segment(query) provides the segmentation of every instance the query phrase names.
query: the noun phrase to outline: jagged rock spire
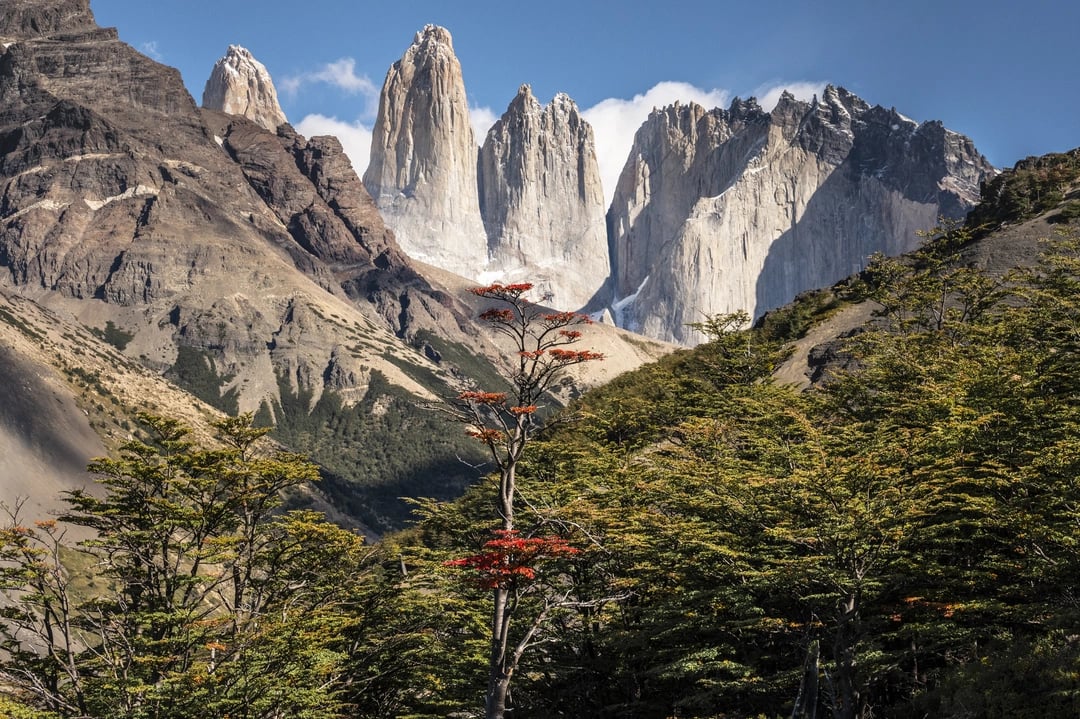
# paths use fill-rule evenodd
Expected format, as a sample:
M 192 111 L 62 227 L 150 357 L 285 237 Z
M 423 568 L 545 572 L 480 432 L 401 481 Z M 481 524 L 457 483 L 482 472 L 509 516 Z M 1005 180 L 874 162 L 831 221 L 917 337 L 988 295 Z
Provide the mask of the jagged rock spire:
M 225 55 L 216 62 L 206 83 L 202 100 L 203 107 L 245 117 L 271 131 L 288 120 L 279 105 L 276 91 L 269 73 L 264 65 L 255 59 L 247 49 L 236 45 L 230 45 Z
M 382 89 L 377 119 L 374 127 L 370 162 L 362 180 L 403 248 L 411 256 L 469 277 L 476 277 L 487 263 L 487 241 L 480 213 L 476 176 L 477 145 L 469 120 L 469 111 L 460 64 L 454 54 L 451 35 L 445 28 L 427 24 L 416 36 L 402 58 L 389 69 Z
M 576 310 L 585 305 L 609 275 L 609 268 L 603 198 L 592 127 L 582 118 L 574 101 L 564 94 L 557 95 L 547 106 L 541 106 L 528 85 L 522 85 L 500 120 L 490 129 L 480 153 L 479 180 L 482 212 L 488 236 L 492 267 L 506 273 L 510 279 L 527 278 L 539 288 L 537 295 L 559 309 Z

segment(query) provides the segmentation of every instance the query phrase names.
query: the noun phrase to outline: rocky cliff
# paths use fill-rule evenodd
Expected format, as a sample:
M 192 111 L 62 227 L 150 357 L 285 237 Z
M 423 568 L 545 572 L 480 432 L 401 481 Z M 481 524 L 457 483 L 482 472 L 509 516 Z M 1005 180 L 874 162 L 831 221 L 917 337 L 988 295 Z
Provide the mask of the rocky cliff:
M 918 124 L 891 110 L 871 106 L 845 90 L 829 86 L 821 98 L 805 104 L 786 94 L 770 114 L 753 102 L 737 100 L 727 109 L 706 110 L 696 105 L 673 105 L 653 112 L 637 134 L 607 217 L 612 253 L 615 316 L 620 325 L 651 336 L 690 344 L 703 338 L 686 325 L 712 315 L 744 309 L 756 316 L 784 303 L 805 289 L 826 286 L 862 268 L 870 254 L 881 252 L 892 255 L 912 249 L 918 242 L 917 231 L 935 226 L 940 215 L 961 217 L 978 198 L 979 183 L 994 171 L 968 139 L 933 122 Z
M 246 119 L 198 109 L 174 70 L 153 62 L 118 40 L 113 30 L 96 28 L 85 2 L 63 14 L 78 27 L 64 27 L 60 34 L 12 36 L 23 27 L 51 27 L 51 14 L 0 29 L 12 42 L 0 58 L 0 148 L 0 259 L 5 283 L 30 291 L 45 291 L 50 304 L 68 303 L 77 315 L 111 320 L 135 333 L 132 346 L 154 365 L 169 367 L 181 346 L 214 355 L 221 374 L 232 377 L 243 410 L 278 396 L 278 378 L 283 372 L 293 387 L 320 394 L 324 375 L 347 376 L 330 365 L 350 362 L 351 354 L 340 352 L 340 324 L 326 318 L 329 309 L 391 342 L 434 326 L 462 340 L 464 315 L 411 269 L 335 139 L 302 139 L 286 125 L 275 135 Z M 273 338 L 291 334 L 290 323 L 305 323 L 306 340 L 286 349 Z M 421 388 L 391 364 L 372 362 L 415 392 Z M 29 17 L 49 4 L 19 0 L 14 8 Z M 413 308 L 412 325 L 404 328 L 402 302 Z M 412 293 L 427 296 L 426 302 L 409 300 Z M 428 317 L 415 310 L 430 306 Z
M 86 1 L 57 3 L 15 0 L 6 4 L 0 31 L 4 44 L 0 57 L 0 289 L 39 301 L 44 307 L 114 337 L 127 357 L 168 376 L 224 410 L 260 410 L 268 421 L 301 423 L 329 392 L 338 413 L 363 405 L 367 417 L 383 395 L 432 398 L 458 382 L 450 363 L 434 361 L 440 351 L 418 352 L 432 343 L 459 343 L 464 353 L 480 344 L 463 304 L 425 281 L 408 262 L 334 139 L 298 137 L 286 124 L 273 134 L 244 118 L 198 109 L 175 71 L 152 61 L 118 40 L 114 30 L 96 27 Z M 120 411 L 153 410 L 156 396 L 142 393 Z M 461 486 L 461 477 L 447 481 L 446 487 Z
M 404 249 L 411 257 L 475 280 L 533 281 L 544 301 L 559 309 L 576 310 L 586 305 L 610 275 L 602 194 L 591 129 L 569 97 L 560 94 L 543 107 L 524 84 L 500 120 L 492 127 L 478 153 L 469 120 L 464 84 L 449 32 L 431 24 L 419 32 L 401 60 L 390 68 L 383 87 L 372 143 L 371 160 L 363 181 Z
M 118 40 L 115 30 L 97 28 L 86 0 L 7 0 L 0 21 L 0 341 L 0 363 L 7 394 L 0 393 L 0 454 L 0 500 L 23 488 L 18 474 L 36 467 L 41 488 L 77 486 L 85 460 L 132 437 L 134 415 L 141 411 L 167 414 L 204 427 L 212 410 L 255 411 L 258 421 L 276 424 L 275 437 L 324 465 L 327 490 L 344 510 L 376 530 L 400 525 L 409 512 L 401 496 L 453 497 L 479 474 L 456 457 L 472 457 L 478 445 L 435 413 L 418 410 L 417 403 L 453 393 L 477 376 L 490 382 L 500 349 L 476 322 L 476 298 L 459 286 L 437 285 L 422 275 L 399 247 L 335 138 L 302 138 L 284 123 L 272 133 L 247 118 L 197 107 L 175 71 L 146 58 Z M 639 363 L 647 357 L 626 343 L 610 351 Z M 51 402 L 49 411 L 34 412 L 36 401 Z
M 831 86 L 810 104 L 785 95 L 771 113 L 752 100 L 735 100 L 727 110 L 679 104 L 656 110 L 639 130 L 601 228 L 601 192 L 591 129 L 564 94 L 542 107 L 526 84 L 488 133 L 475 164 L 461 72 L 447 31 L 428 25 L 389 72 L 384 85 L 365 184 L 409 255 L 473 279 L 535 282 L 548 303 L 561 309 L 608 308 L 618 325 L 663 340 L 692 344 L 704 338 L 688 325 L 712 315 L 743 309 L 755 317 L 808 289 L 828 285 L 862 268 L 872 253 L 900 254 L 918 245 L 918 231 L 933 227 L 940 216 L 961 217 L 975 203 L 980 182 L 994 171 L 968 139 L 934 122 L 918 123 Z
M 466 276 L 475 277 L 487 262 L 487 244 L 479 207 L 476 178 L 477 145 L 469 120 L 469 112 L 460 65 L 453 50 L 450 32 L 430 24 L 418 33 L 402 58 L 389 69 L 381 92 L 379 110 L 374 128 L 369 166 L 364 174 L 364 183 L 404 250 L 413 257 Z
M 257 61 L 247 49 L 231 44 L 225 55 L 215 63 L 204 89 L 202 100 L 202 107 L 244 117 L 271 131 L 288 121 L 280 107 L 272 78 L 264 65 Z
M 586 305 L 610 273 L 609 268 L 603 198 L 592 130 L 569 97 L 560 93 L 546 106 L 541 106 L 527 85 L 523 85 L 498 122 L 489 130 L 479 156 L 480 206 L 487 234 L 491 270 L 501 271 L 507 278 L 531 280 L 552 306 L 573 311 Z

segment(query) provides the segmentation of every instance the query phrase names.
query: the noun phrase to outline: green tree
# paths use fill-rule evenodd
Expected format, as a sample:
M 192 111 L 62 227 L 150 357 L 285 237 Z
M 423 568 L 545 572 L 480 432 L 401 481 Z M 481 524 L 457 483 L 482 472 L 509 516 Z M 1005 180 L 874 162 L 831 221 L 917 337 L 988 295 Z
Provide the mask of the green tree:
M 125 444 L 118 459 L 95 460 L 90 469 L 98 476 L 99 492 L 68 492 L 64 522 L 93 530 L 93 536 L 69 549 L 59 524 L 45 521 L 31 528 L 20 525 L 15 509 L 0 539 L 1 586 L 8 606 L 1 632 L 10 657 L 0 668 L 1 678 L 34 698 L 41 707 L 65 717 L 186 717 L 203 716 L 294 717 L 325 716 L 338 706 L 332 688 L 343 658 L 334 642 L 348 617 L 343 604 L 364 563 L 363 539 L 326 522 L 312 512 L 281 512 L 282 493 L 317 478 L 316 468 L 297 455 L 260 452 L 256 444 L 266 430 L 252 428 L 250 415 L 216 422 L 222 447 L 198 450 L 185 438 L 189 431 L 174 420 L 143 415 L 150 440 Z M 106 585 L 77 590 L 63 560 L 70 554 L 94 570 Z

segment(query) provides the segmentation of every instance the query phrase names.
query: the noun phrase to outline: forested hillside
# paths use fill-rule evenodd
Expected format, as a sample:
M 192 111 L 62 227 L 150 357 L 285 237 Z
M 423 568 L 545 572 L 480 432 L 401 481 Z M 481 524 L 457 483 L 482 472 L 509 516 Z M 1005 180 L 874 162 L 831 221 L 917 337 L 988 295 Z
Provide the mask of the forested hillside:
M 515 633 L 536 627 L 513 679 L 510 702 L 513 717 L 1048 717 L 1080 714 L 1080 610 L 1075 589 L 1080 579 L 1080 240 L 1065 221 L 1036 264 L 1004 275 L 980 272 L 965 259 L 974 229 L 942 228 L 913 257 L 877 260 L 860 276 L 751 330 L 738 330 L 742 316 L 712 318 L 701 327 L 713 341 L 627 374 L 582 398 L 529 444 L 518 470 L 516 532 L 575 549 L 546 555 L 499 548 L 497 569 L 477 574 L 475 559 L 496 557 L 496 483 L 485 480 L 456 502 L 418 501 L 416 526 L 368 548 L 307 514 L 251 513 L 280 486 L 313 474 L 295 457 L 264 458 L 245 425 L 222 424 L 230 449 L 206 453 L 176 442 L 131 446 L 122 461 L 100 464 L 111 499 L 70 496 L 71 520 L 107 533 L 81 549 L 52 550 L 53 526 L 14 521 L 0 538 L 6 569 L 8 648 L 0 678 L 13 717 L 177 717 L 214 716 L 281 717 L 463 717 L 483 715 L 493 586 L 514 598 Z M 840 305 L 872 301 L 876 319 L 843 341 L 843 360 L 826 369 L 823 381 L 803 392 L 771 380 L 791 338 Z M 69 627 L 70 644 L 59 647 L 56 633 L 15 631 L 29 621 Z M 76 567 L 92 565 L 107 572 L 89 592 Z M 214 527 L 193 520 L 209 507 L 223 514 Z M 72 571 L 45 562 L 56 554 Z M 243 493 L 229 481 L 246 477 Z

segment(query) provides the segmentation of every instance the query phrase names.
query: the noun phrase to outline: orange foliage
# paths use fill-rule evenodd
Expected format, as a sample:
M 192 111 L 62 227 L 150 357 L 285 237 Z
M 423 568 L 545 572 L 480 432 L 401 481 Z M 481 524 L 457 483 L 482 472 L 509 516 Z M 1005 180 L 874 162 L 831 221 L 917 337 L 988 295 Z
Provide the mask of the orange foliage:
M 465 391 L 459 394 L 458 399 L 464 401 L 484 405 L 494 405 L 503 403 L 507 397 L 506 393 L 473 391 Z

